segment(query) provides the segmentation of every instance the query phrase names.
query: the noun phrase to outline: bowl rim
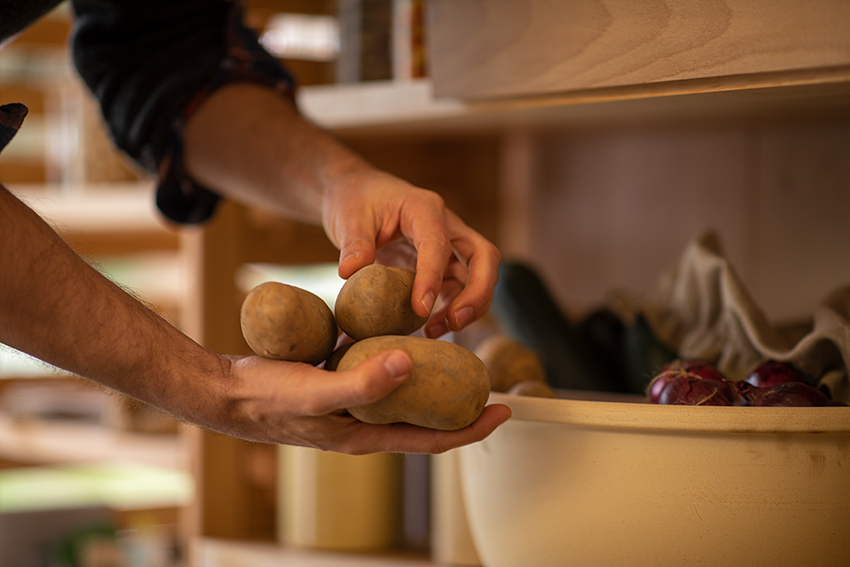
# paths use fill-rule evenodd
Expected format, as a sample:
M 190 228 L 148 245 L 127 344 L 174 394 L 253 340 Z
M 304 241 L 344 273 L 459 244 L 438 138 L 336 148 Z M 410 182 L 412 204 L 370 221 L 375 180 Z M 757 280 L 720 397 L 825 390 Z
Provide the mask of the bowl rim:
M 584 392 L 559 391 L 559 399 L 513 395 L 491 391 L 488 403 L 504 404 L 510 407 L 513 415 L 509 421 L 560 424 L 578 427 L 629 430 L 649 430 L 674 432 L 773 433 L 850 433 L 850 407 L 769 407 L 660 405 L 646 402 L 642 396 L 607 395 L 601 392 L 589 394 Z

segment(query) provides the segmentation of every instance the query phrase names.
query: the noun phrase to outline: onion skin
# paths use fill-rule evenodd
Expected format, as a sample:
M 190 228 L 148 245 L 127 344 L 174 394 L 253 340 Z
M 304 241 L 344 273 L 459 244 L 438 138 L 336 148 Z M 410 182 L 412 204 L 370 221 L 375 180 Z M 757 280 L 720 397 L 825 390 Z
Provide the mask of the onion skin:
M 831 401 L 827 394 L 811 385 L 813 381 L 792 363 L 767 360 L 752 371 L 746 381 L 728 381 L 719 370 L 710 363 L 694 360 L 676 360 L 663 367 L 662 372 L 653 378 L 646 391 L 650 403 L 676 405 L 704 405 L 723 406 L 740 405 L 758 407 L 804 407 L 847 406 L 843 403 Z
M 737 396 L 733 386 L 716 367 L 709 363 L 697 360 L 676 360 L 663 366 L 662 372 L 653 379 L 647 388 L 647 395 L 650 402 L 658 404 L 693 405 L 732 405 Z M 675 381 L 675 386 L 670 386 Z
M 757 407 L 820 407 L 833 405 L 831 401 L 819 390 L 801 382 L 784 382 L 765 388 L 755 386 L 746 381 L 735 382 L 735 387 L 741 398 L 742 404 Z
M 791 363 L 772 360 L 768 360 L 758 366 L 752 372 L 745 380 L 754 386 L 762 388 L 768 388 L 782 383 L 797 382 L 813 385 L 813 381 L 806 376 L 798 367 Z
M 728 406 L 733 405 L 732 401 L 724 392 L 729 388 L 726 382 L 702 378 L 698 375 L 685 373 L 677 375 L 667 381 L 660 393 L 657 403 L 672 405 L 695 405 Z

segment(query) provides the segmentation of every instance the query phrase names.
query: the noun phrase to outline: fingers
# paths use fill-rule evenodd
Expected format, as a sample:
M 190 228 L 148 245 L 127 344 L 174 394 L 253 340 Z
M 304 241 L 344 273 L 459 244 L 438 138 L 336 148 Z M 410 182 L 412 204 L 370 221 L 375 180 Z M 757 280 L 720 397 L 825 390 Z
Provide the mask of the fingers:
M 363 362 L 354 369 L 346 371 L 325 372 L 319 380 L 312 377 L 309 394 L 304 400 L 304 404 L 300 410 L 301 414 L 316 417 L 363 405 L 374 402 L 387 395 L 401 384 L 408 377 L 413 365 L 413 361 L 409 353 L 400 349 L 393 349 L 373 356 Z
M 446 224 L 446 210 L 441 197 L 423 190 L 418 198 L 402 212 L 401 222 L 402 230 L 411 240 L 418 254 L 416 264 L 416 276 L 412 293 L 412 307 L 419 316 L 425 317 L 430 315 L 439 295 L 448 265 L 453 254 L 451 241 Z
M 500 256 L 497 248 L 476 232 L 467 226 L 451 211 L 446 210 L 444 214 L 446 221 L 446 226 L 452 248 L 452 257 L 445 261 L 440 254 L 431 254 L 425 243 L 419 248 L 419 260 L 417 264 L 417 282 L 421 269 L 428 273 L 441 273 L 440 292 L 446 306 L 439 313 L 433 314 L 425 330 L 427 337 L 438 337 L 450 330 L 457 331 L 464 328 L 484 314 L 489 307 L 498 275 Z
M 238 374 L 229 392 L 229 400 L 225 405 L 231 408 L 225 423 L 206 420 L 205 425 L 233 436 L 268 443 L 282 443 L 352 454 L 362 454 L 378 452 L 437 453 L 484 439 L 511 416 L 508 406 L 495 404 L 487 407 L 472 425 L 456 431 L 441 431 L 402 423 L 376 425 L 360 422 L 343 410 L 373 402 L 387 395 L 404 382 L 412 368 L 413 362 L 406 350 L 394 349 L 371 357 L 352 370 L 337 372 L 323 371 L 309 365 L 268 360 L 257 357 L 240 357 L 232 363 Z
M 377 249 L 383 248 L 402 238 L 416 250 L 416 276 L 411 298 L 412 309 L 419 315 L 425 317 L 431 315 L 438 298 L 442 297 L 447 308 L 436 317 L 432 316 L 428 336 L 439 336 L 450 330 L 460 330 L 484 314 L 488 309 L 497 277 L 500 257 L 496 247 L 460 220 L 453 212 L 446 208 L 443 199 L 435 192 L 417 188 L 390 176 L 378 176 L 357 191 L 341 192 L 334 202 L 333 212 L 325 214 L 325 228 L 332 241 L 340 248 L 339 276 L 345 279 L 375 261 Z
M 350 454 L 363 454 L 375 452 L 387 452 L 429 454 L 435 454 L 483 440 L 499 426 L 510 418 L 511 412 L 507 405 L 492 404 L 487 406 L 477 420 L 472 424 L 462 429 L 454 431 L 444 431 L 425 428 L 403 423 L 384 425 L 376 425 L 362 424 L 358 434 L 336 449 Z
M 498 278 L 498 269 L 501 258 L 497 248 L 478 234 L 463 225 L 466 230 L 463 237 L 454 239 L 453 244 L 457 254 L 467 260 L 468 275 L 460 292 L 452 299 L 447 297 L 448 304 L 446 320 L 450 329 L 456 331 L 462 329 L 485 313 L 491 303 L 494 289 Z M 457 218 L 458 223 L 463 223 Z

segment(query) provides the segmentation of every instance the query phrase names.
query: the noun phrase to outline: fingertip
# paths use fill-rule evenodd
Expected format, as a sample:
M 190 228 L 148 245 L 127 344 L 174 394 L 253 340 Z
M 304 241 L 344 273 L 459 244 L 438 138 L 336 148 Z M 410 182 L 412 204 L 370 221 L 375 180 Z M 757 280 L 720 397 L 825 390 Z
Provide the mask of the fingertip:
M 512 412 L 509 406 L 502 404 L 492 404 L 486 407 L 491 408 L 490 412 L 496 417 L 497 421 L 497 426 L 501 425 L 509 420 L 512 416 Z
M 340 255 L 340 259 L 338 271 L 339 277 L 343 279 L 347 279 L 357 271 L 361 267 L 362 260 L 361 258 L 362 254 L 358 251 L 342 251 Z
M 454 326 L 453 330 L 458 331 L 464 328 L 475 319 L 475 312 L 473 306 L 467 306 L 455 311 L 453 319 L 454 319 Z
M 429 290 L 421 298 L 418 305 L 414 303 L 413 307 L 415 312 L 422 317 L 429 317 L 436 302 L 436 295 L 433 291 Z
M 444 318 L 438 318 L 433 321 L 429 321 L 424 328 L 424 332 L 427 338 L 434 339 L 438 338 L 449 332 L 449 328 Z
M 412 358 L 406 351 L 397 349 L 387 352 L 383 361 L 383 365 L 389 377 L 399 381 L 406 379 L 413 367 L 413 362 Z

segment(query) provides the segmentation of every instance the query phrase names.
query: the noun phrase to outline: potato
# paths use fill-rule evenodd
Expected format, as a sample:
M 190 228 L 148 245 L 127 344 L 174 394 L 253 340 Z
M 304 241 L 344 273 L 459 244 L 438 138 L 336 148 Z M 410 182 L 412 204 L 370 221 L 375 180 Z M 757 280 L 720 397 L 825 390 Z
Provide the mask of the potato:
M 542 362 L 536 352 L 518 341 L 505 335 L 497 334 L 481 341 L 475 349 L 475 354 L 480 358 L 487 368 L 491 381 L 491 390 L 499 392 L 506 392 L 519 382 L 530 380 L 546 382 L 546 372 Z
M 326 359 L 333 351 L 338 335 L 338 329 L 332 311 L 321 298 L 310 292 L 297 287 L 276 282 L 265 282 L 252 289 L 243 302 L 241 312 L 241 326 L 244 338 L 255 353 L 266 358 L 302 362 L 317 365 Z
M 388 267 L 374 264 L 362 268 L 348 279 L 339 292 L 335 305 L 335 316 L 340 327 L 347 335 L 356 340 L 383 335 L 409 335 L 423 326 L 428 317 L 419 317 L 413 310 L 411 303 L 412 288 L 415 274 L 411 271 L 401 267 Z
M 525 380 L 515 384 L 506 392 L 511 395 L 537 397 L 558 398 L 558 396 L 554 389 L 544 382 L 537 380 Z
M 363 422 L 377 424 L 404 422 L 440 430 L 456 430 L 467 426 L 475 421 L 483 410 L 489 395 L 489 379 L 483 363 L 471 352 L 455 344 L 444 341 L 419 337 L 382 336 L 365 339 L 355 343 L 343 356 L 338 366 L 339 371 L 352 369 L 369 357 L 382 351 L 397 348 L 407 350 L 414 362 L 414 367 L 406 381 L 388 395 L 373 403 L 347 409 L 352 415 Z
M 353 346 L 354 342 L 349 342 L 337 347 L 325 361 L 323 367 L 325 370 L 336 371 L 340 361 L 345 353 Z

